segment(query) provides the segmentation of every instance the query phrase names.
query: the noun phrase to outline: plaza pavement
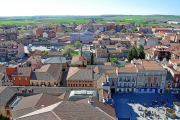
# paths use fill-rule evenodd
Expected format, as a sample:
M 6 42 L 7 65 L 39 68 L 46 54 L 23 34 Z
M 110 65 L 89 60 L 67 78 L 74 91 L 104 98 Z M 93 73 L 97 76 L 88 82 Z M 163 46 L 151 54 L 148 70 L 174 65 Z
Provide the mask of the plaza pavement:
M 137 94 L 131 93 L 124 94 L 124 96 L 122 96 L 122 93 L 114 93 L 116 94 L 112 94 L 112 99 L 113 97 L 115 102 L 115 106 L 116 116 L 120 119 L 118 120 L 123 120 L 123 118 L 130 118 L 130 120 L 146 120 L 151 119 L 149 117 L 145 118 L 140 115 L 140 114 L 144 113 L 142 111 L 138 111 L 138 107 L 140 106 L 141 107 L 145 110 L 146 109 L 155 112 L 156 110 L 156 114 L 159 114 L 160 118 L 164 119 L 165 117 L 164 113 L 165 113 L 165 108 L 162 106 L 165 105 L 161 103 L 161 99 L 167 103 L 168 103 L 168 108 L 172 108 L 173 101 L 174 102 L 179 102 L 179 101 L 173 94 L 169 94 L 167 93 L 162 96 L 161 95 L 156 93 L 152 94 Z M 151 105 L 151 103 L 153 100 L 158 102 L 158 108 L 153 104 L 152 108 Z M 147 107 L 145 107 L 144 108 L 143 103 L 147 103 Z M 180 114 L 178 113 L 176 113 L 177 117 L 180 118 Z M 134 104 L 130 102 L 131 99 L 134 100 Z M 161 119 L 155 118 L 152 119 L 155 120 L 159 120 Z M 132 112 L 132 116 L 131 117 L 130 111 Z M 168 102 L 167 100 L 168 97 Z M 158 100 L 157 98 L 158 96 Z M 168 120 L 170 120 L 169 118 Z M 164 108 L 164 111 L 163 110 Z

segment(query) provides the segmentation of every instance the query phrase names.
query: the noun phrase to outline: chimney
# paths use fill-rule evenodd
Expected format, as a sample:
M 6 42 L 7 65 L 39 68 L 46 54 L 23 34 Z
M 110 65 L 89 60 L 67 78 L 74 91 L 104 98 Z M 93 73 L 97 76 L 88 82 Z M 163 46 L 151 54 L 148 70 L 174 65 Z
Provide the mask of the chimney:
M 89 96 L 88 104 L 89 102 L 92 106 L 94 102 L 93 100 L 92 102 L 92 96 Z
M 41 105 L 41 108 L 44 108 L 45 105 Z

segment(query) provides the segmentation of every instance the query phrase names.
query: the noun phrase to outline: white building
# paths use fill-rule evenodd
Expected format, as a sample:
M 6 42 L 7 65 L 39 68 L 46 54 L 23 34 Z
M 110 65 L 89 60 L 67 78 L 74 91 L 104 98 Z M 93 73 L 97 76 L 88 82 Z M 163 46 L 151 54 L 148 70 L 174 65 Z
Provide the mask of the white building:
M 137 47 L 139 47 L 141 45 L 145 46 L 146 44 L 146 39 L 144 38 L 138 38 L 137 41 Z
M 136 87 L 137 75 L 137 71 L 136 67 L 120 67 L 122 68 L 118 68 L 118 81 L 117 92 L 122 92 L 122 93 L 126 92 L 127 93 L 132 92 L 136 92 Z
M 147 38 L 146 41 L 146 45 L 149 46 L 153 46 L 158 45 L 158 38 L 156 37 L 149 37 L 151 38 Z
M 48 35 L 45 31 L 43 34 L 43 38 L 48 38 Z

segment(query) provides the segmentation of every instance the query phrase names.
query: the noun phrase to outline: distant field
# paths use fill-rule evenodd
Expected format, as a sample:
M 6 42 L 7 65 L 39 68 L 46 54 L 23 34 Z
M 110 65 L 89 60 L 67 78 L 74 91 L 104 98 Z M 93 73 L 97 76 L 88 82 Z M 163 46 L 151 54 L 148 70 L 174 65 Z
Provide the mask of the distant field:
M 171 20 L 180 20 L 180 16 L 164 15 L 146 15 L 142 16 L 138 15 L 103 15 L 99 16 L 65 16 L 67 17 L 59 16 L 54 16 L 56 17 L 51 16 L 47 17 L 37 17 L 39 16 L 33 17 L 1 17 L 0 20 L 0 25 L 12 25 L 14 24 L 18 26 L 19 25 L 27 25 L 31 23 L 49 23 L 54 24 L 65 23 L 69 23 L 73 21 L 77 23 L 86 23 L 92 20 L 94 20 L 99 23 L 113 22 L 120 23 L 131 23 L 133 22 L 137 24 L 150 25 L 154 25 L 158 26 L 167 25 L 166 23 L 163 23 L 166 19 L 166 21 Z M 162 23 L 158 23 L 160 21 L 162 21 Z

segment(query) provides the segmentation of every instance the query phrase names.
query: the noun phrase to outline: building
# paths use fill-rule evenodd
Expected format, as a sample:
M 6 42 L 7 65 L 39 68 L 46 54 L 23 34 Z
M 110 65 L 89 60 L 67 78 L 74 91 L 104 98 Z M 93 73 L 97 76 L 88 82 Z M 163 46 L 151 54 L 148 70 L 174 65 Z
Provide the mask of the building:
M 9 29 L 0 29 L 0 40 L 7 40 L 5 41 L 16 40 L 17 38 L 18 30 L 13 28 Z
M 107 105 L 98 101 L 98 100 L 92 98 L 89 98 L 75 102 L 65 101 L 59 102 L 43 108 L 41 109 L 28 114 L 17 118 L 17 120 L 21 120 L 36 119 L 57 119 L 64 119 L 68 120 L 75 119 L 91 119 L 95 120 L 101 118 L 99 119 L 110 120 L 117 120 L 114 108 L 110 105 Z
M 32 68 L 30 67 L 7 67 L 6 70 L 6 74 L 8 77 L 12 77 L 8 79 L 10 80 L 9 81 L 13 83 L 13 86 L 30 86 L 30 80 L 32 73 Z M 2 83 L 3 85 L 6 80 L 5 78 L 3 82 Z
M 137 47 L 139 47 L 141 45 L 145 46 L 146 44 L 146 39 L 144 38 L 138 38 L 137 41 Z
M 121 68 L 117 68 L 118 72 L 118 77 L 117 88 L 117 92 L 121 92 L 124 93 L 122 92 L 131 93 L 136 92 L 136 88 L 137 76 L 137 68 L 135 67 L 119 67 Z
M 90 88 L 94 87 L 94 74 L 92 69 L 81 68 L 75 67 L 70 67 L 68 73 L 66 80 L 67 82 L 67 86 L 70 87 L 92 87 Z
M 35 69 L 39 69 L 42 65 L 41 56 L 30 56 L 26 62 L 26 65 L 30 67 L 32 67 L 33 71 Z
M 151 61 L 141 60 L 143 61 L 134 62 L 135 65 L 136 63 L 137 73 L 138 71 L 137 80 L 137 84 L 136 93 L 164 93 L 165 81 L 166 81 L 167 71 L 161 66 L 156 63 L 156 61 Z
M 52 58 L 47 58 L 44 62 L 44 64 L 54 64 L 58 65 L 58 64 L 62 65 L 62 70 L 65 71 L 67 70 L 67 66 L 66 59 L 65 57 L 50 57 Z
M 87 66 L 87 57 L 85 56 L 73 56 L 71 62 L 71 67 L 83 67 Z
M 37 37 L 38 35 L 43 36 L 43 29 L 41 28 L 34 28 L 33 33 L 33 35 L 34 33 Z
M 153 33 L 160 32 L 158 31 L 167 32 L 172 32 L 172 28 L 152 28 Z
M 137 28 L 140 34 L 141 32 L 144 33 L 153 33 L 152 28 L 153 27 L 141 27 L 143 26 Z
M 146 41 L 146 45 L 149 46 L 153 46 L 158 45 L 158 38 L 156 37 L 149 37 L 151 38 L 147 38 Z
M 74 90 L 76 91 L 81 90 L 93 91 L 97 91 L 97 94 L 101 94 L 100 95 L 102 98 L 102 94 L 100 90 L 101 89 L 93 88 L 77 88 L 59 87 L 40 87 L 32 86 L 34 87 L 28 86 L 12 86 L 14 87 L 8 86 L 4 86 L 0 87 L 0 114 L 9 118 L 13 117 L 12 116 L 12 112 L 11 111 L 17 104 L 21 98 L 26 97 L 32 95 L 34 95 L 44 93 L 52 95 L 63 99 L 64 100 L 68 100 L 69 98 L 70 92 Z M 45 104 L 50 102 L 51 101 L 46 101 L 46 103 L 43 102 L 41 103 L 38 102 L 38 104 L 42 104 L 47 105 Z M 38 101 L 39 97 L 37 97 L 31 102 L 34 103 L 33 101 Z M 25 105 L 28 106 L 28 105 L 29 104 Z M 48 99 L 50 98 L 45 98 Z
M 62 101 L 62 100 L 57 97 L 47 94 L 43 93 L 39 94 L 26 97 L 21 98 L 21 99 L 17 105 L 11 110 L 12 114 L 12 119 L 15 119 L 19 117 L 27 114 L 32 112 L 43 108 L 59 102 Z
M 15 41 L 6 41 L 4 42 L 0 42 L 0 56 L 2 60 L 5 59 L 10 59 L 23 58 L 24 56 L 24 46 L 23 44 L 19 44 Z
M 161 60 L 161 62 L 164 58 L 169 59 L 171 58 L 171 52 L 168 48 L 168 47 L 160 45 L 156 45 L 155 47 L 150 47 L 146 49 L 145 48 L 145 52 L 146 56 L 145 54 L 145 59 L 150 60 Z
M 95 39 L 97 36 L 90 32 L 86 31 L 82 33 L 70 33 L 70 39 L 71 43 L 76 43 L 74 42 L 79 41 L 83 43 L 92 43 Z
M 166 87 L 169 88 L 170 90 L 170 88 L 174 90 L 170 92 L 174 92 L 178 93 L 180 86 L 180 59 L 170 59 L 169 62 L 169 64 L 165 64 L 164 68 L 166 68 L 169 72 L 172 77 L 172 84 L 170 80 L 171 85 L 170 83 L 169 86 Z
M 91 46 L 84 45 L 83 47 L 82 45 L 82 49 L 80 52 L 81 55 L 81 51 L 82 51 L 82 55 L 87 57 L 87 59 L 89 59 L 91 55 Z
M 108 56 L 108 54 L 110 54 L 110 58 L 120 58 L 127 57 L 127 55 L 128 51 L 130 50 L 124 47 L 120 47 L 112 46 L 105 45 L 107 46 L 100 46 L 100 47 L 95 49 L 96 57 L 97 58 L 107 58 Z
M 60 84 L 60 83 L 62 76 L 62 65 L 58 64 L 48 64 L 44 65 L 39 69 L 35 71 L 32 72 L 32 76 L 30 80 L 30 85 L 33 86 L 51 87 L 59 86 Z
M 56 32 L 52 31 L 46 31 L 44 32 L 43 33 L 43 38 L 52 38 L 56 37 Z

